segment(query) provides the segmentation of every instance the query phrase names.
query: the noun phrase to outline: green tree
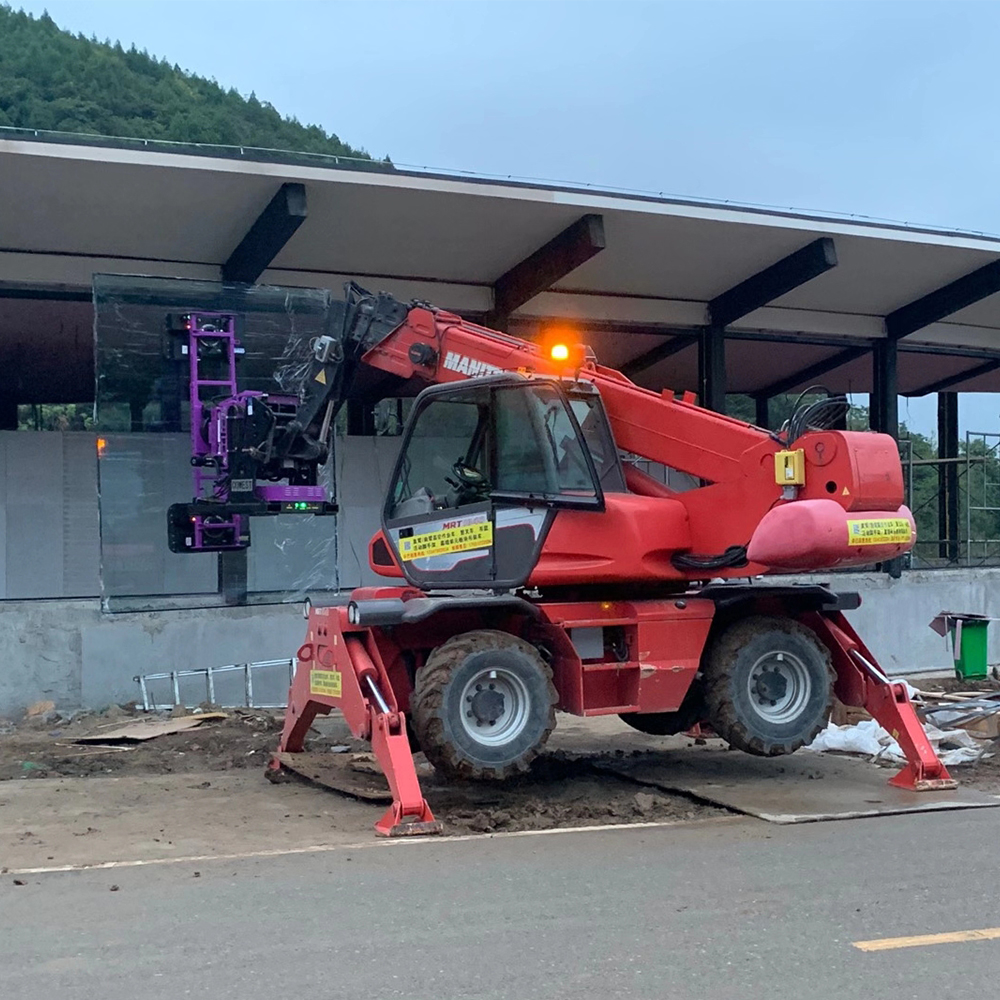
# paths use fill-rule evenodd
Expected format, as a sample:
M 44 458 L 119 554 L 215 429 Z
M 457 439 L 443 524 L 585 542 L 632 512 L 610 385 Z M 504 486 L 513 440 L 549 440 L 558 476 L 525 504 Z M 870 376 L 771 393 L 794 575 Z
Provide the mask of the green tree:
M 244 146 L 351 157 L 371 161 L 371 156 L 315 125 L 304 126 L 251 94 L 249 98 L 152 56 L 110 41 L 101 42 L 61 30 L 47 13 L 38 18 L 5 4 L 0 5 L 0 126 L 84 133 L 100 136 Z

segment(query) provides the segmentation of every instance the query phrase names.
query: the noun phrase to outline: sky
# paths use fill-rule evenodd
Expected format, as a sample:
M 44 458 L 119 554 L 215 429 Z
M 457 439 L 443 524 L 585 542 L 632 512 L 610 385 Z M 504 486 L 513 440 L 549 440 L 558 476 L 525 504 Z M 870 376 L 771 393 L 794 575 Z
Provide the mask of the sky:
M 334 2 L 286 0 L 44 0 L 13 0 L 35 15 L 46 9 L 62 28 L 137 47 L 263 100 L 305 123 L 318 124 L 350 143 L 401 164 L 564 181 L 786 208 L 803 209 L 1000 234 L 1000 144 L 996 139 L 1000 86 L 996 65 L 1000 4 L 981 2 L 633 2 Z M 969 394 L 963 401 L 960 422 L 971 429 L 994 428 L 1000 419 L 1000 398 Z M 934 431 L 936 403 L 930 398 L 902 402 L 900 417 L 924 432 Z

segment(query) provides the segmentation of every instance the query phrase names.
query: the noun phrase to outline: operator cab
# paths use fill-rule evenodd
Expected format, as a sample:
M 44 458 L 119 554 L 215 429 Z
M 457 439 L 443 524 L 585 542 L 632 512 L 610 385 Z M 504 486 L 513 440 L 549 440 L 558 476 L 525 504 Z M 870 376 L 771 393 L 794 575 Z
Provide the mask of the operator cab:
M 406 427 L 383 513 L 383 532 L 409 583 L 425 589 L 461 587 L 507 589 L 522 585 L 531 574 L 557 509 L 604 511 L 604 492 L 625 492 L 624 475 L 598 392 L 589 384 L 504 374 L 429 388 L 418 396 Z

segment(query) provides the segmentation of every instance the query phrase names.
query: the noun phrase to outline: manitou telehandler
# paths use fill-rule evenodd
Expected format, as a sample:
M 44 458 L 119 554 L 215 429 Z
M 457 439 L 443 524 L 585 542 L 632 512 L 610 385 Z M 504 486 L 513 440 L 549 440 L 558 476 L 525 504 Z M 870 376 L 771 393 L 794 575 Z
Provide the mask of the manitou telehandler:
M 272 474 L 282 455 L 324 456 L 335 410 L 377 374 L 381 396 L 415 396 L 368 559 L 373 570 L 397 583 L 355 590 L 345 606 L 310 606 L 280 750 L 298 752 L 317 713 L 340 709 L 355 736 L 370 740 L 395 801 L 375 827 L 380 834 L 427 832 L 438 828 L 422 795 L 411 755 L 417 746 L 436 769 L 457 779 L 499 780 L 524 771 L 554 730 L 557 710 L 582 716 L 617 714 L 632 727 L 649 734 L 676 734 L 700 725 L 754 755 L 792 754 L 826 726 L 834 695 L 847 705 L 864 706 L 900 743 L 909 762 L 892 784 L 927 791 L 955 786 L 925 736 L 903 684 L 890 681 L 848 622 L 859 597 L 818 586 L 767 584 L 754 578 L 781 571 L 818 571 L 898 558 L 914 545 L 914 521 L 904 503 L 898 448 L 890 436 L 831 428 L 843 424 L 845 397 L 800 405 L 777 434 L 697 406 L 692 395 L 643 390 L 570 339 L 532 344 L 464 321 L 424 303 L 407 304 L 348 285 L 341 327 L 317 341 L 293 418 L 247 449 L 249 420 L 226 401 L 229 437 Z M 670 488 L 664 468 L 686 474 L 686 489 Z

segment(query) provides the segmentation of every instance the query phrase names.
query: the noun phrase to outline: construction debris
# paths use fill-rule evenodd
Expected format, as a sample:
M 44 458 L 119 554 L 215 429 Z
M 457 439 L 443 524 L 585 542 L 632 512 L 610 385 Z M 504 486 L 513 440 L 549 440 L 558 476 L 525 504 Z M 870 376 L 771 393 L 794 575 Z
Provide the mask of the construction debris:
M 866 756 L 877 762 L 897 766 L 905 761 L 905 757 L 897 741 L 874 720 L 864 720 L 853 725 L 839 726 L 829 724 L 805 750 L 816 752 L 834 752 Z M 989 744 L 982 743 L 962 729 L 941 730 L 927 722 L 924 727 L 928 738 L 946 767 L 976 762 L 984 756 L 988 756 Z
M 981 739 L 997 739 L 1000 735 L 1000 691 L 975 691 L 944 693 L 917 691 L 916 695 L 919 715 L 938 726 L 964 730 Z
M 77 738 L 74 742 L 78 744 L 107 744 L 143 742 L 154 738 L 195 728 L 210 720 L 228 718 L 224 712 L 204 712 L 199 714 L 174 718 L 151 720 L 143 720 Z
M 49 700 L 47 701 L 40 701 L 33 704 L 26 709 L 25 714 L 25 718 L 33 718 L 51 712 L 55 709 L 55 705 L 53 701 Z

